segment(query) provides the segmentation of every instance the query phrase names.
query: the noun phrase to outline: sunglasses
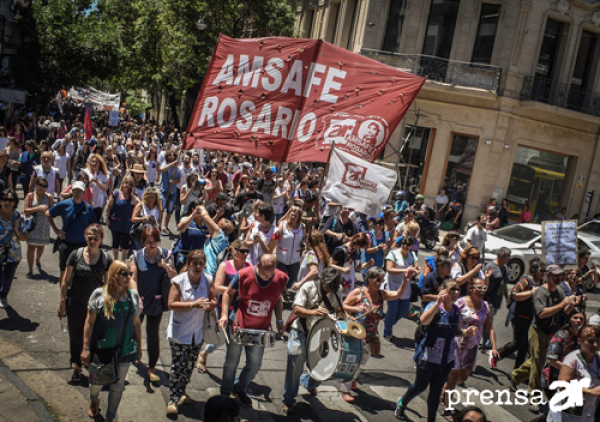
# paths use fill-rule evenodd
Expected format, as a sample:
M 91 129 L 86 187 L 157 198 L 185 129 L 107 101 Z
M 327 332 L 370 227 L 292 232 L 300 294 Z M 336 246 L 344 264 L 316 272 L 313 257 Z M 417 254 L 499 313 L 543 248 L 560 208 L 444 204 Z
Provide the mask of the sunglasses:
M 452 288 L 448 289 L 453 292 L 460 292 L 460 289 L 457 287 Z
M 479 255 L 471 255 L 467 257 L 470 259 L 478 259 L 476 260 L 480 259 L 480 256 Z
M 130 277 L 134 274 L 133 273 L 129 271 L 124 270 L 122 271 L 121 271 L 117 274 L 121 277 Z
M 243 254 L 247 254 L 249 253 L 249 249 L 234 249 L 238 252 Z
M 89 236 L 85 238 L 89 241 L 100 241 L 100 238 L 99 238 L 95 236 Z
M 248 183 L 248 186 L 257 186 L 257 183 Z
M 48 188 L 48 184 L 43 184 L 39 183 L 38 186 L 44 188 Z
M 485 286 L 474 286 L 473 288 L 480 291 L 487 291 L 488 288 Z
M 15 202 L 15 199 L 11 197 L 2 197 L 4 198 L 0 198 L 0 201 L 13 202 Z

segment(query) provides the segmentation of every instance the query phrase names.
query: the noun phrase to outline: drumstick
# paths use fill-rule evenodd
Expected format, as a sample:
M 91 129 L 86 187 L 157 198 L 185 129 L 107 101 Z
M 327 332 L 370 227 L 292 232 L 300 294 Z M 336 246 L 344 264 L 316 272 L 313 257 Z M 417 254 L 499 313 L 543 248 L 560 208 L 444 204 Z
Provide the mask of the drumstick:
M 356 316 L 355 319 L 357 320 L 366 316 L 374 312 L 379 309 L 379 306 L 375 306 L 377 307 L 374 307 L 370 310 L 366 312 L 363 314 Z
M 223 332 L 227 343 L 229 346 L 230 342 L 228 336 L 225 329 L 223 327 L 219 326 Z

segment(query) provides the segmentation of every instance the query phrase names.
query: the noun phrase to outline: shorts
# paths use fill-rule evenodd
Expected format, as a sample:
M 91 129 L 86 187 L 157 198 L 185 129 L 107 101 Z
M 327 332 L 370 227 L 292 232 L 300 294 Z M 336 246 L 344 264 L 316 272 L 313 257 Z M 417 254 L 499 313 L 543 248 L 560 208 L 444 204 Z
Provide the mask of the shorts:
M 166 196 L 165 192 L 161 194 L 162 206 L 163 211 L 167 211 L 165 212 L 170 215 L 173 214 L 175 207 L 177 197 L 177 193 L 175 192 L 167 196 Z
M 476 370 L 477 360 L 478 347 L 459 349 L 458 346 L 455 350 L 455 360 L 453 370 L 463 370 L 467 369 L 472 372 Z
M 128 233 L 123 233 L 111 231 L 112 237 L 112 249 L 119 249 L 128 251 L 130 247 L 131 239 L 131 235 Z
M 61 272 L 66 270 L 67 262 L 68 258 L 73 251 L 82 247 L 87 246 L 86 242 L 80 243 L 74 243 L 62 241 L 59 247 L 59 268 Z

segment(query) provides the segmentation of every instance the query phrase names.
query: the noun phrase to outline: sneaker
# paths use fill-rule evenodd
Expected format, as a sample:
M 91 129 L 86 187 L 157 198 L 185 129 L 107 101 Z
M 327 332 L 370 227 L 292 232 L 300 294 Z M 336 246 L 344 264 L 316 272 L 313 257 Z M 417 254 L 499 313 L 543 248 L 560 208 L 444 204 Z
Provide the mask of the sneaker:
M 33 272 L 29 271 L 31 272 L 29 272 L 26 274 L 26 278 L 33 278 L 34 276 Z
M 489 357 L 488 361 L 490 365 L 493 369 L 497 369 L 497 360 L 494 356 L 492 351 L 489 352 Z
M 402 403 L 402 398 L 398 398 L 397 405 L 395 411 L 395 416 L 397 419 L 405 421 L 407 418 L 405 415 L 405 408 Z
M 252 401 L 245 392 L 233 392 L 234 396 L 238 399 L 241 405 L 245 407 L 252 408 Z
M 178 413 L 178 404 L 174 403 L 169 403 L 167 407 L 166 412 L 169 415 L 177 415 Z
M 293 405 L 289 405 L 283 404 L 283 410 L 287 415 L 295 413 L 295 406 Z
M 8 303 L 6 298 L 0 298 L 0 308 L 6 308 L 8 307 Z
M 416 317 L 420 315 L 420 311 L 414 309 L 414 307 L 411 307 L 408 314 L 407 313 L 407 318 L 412 318 Z

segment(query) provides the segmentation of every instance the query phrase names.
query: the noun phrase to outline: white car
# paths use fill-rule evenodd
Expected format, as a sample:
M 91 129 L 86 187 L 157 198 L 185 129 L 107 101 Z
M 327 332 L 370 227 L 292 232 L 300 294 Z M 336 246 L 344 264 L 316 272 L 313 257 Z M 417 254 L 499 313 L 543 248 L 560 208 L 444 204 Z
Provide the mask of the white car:
M 537 224 L 515 224 L 487 233 L 487 240 L 485 244 L 485 261 L 495 260 L 498 249 L 505 246 L 511 250 L 511 258 L 507 266 L 509 279 L 510 283 L 515 283 L 519 278 L 528 273 L 528 264 L 531 259 L 535 257 L 541 257 L 542 252 L 541 237 L 541 225 Z M 588 233 L 591 228 L 586 231 L 584 225 L 578 231 L 578 250 L 584 247 L 588 248 L 590 252 L 590 259 L 589 266 L 594 262 L 600 265 L 600 237 Z M 600 222 L 597 228 L 600 232 Z

